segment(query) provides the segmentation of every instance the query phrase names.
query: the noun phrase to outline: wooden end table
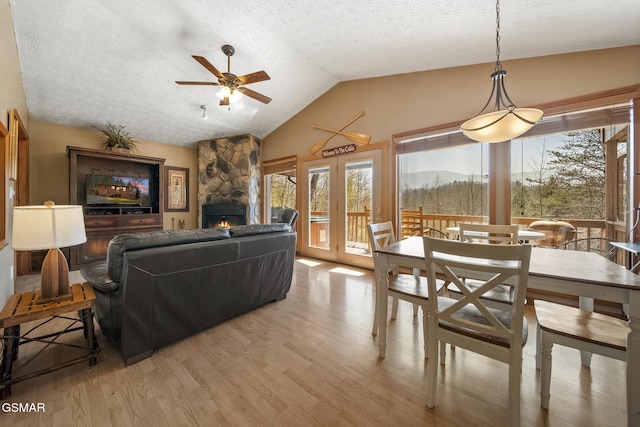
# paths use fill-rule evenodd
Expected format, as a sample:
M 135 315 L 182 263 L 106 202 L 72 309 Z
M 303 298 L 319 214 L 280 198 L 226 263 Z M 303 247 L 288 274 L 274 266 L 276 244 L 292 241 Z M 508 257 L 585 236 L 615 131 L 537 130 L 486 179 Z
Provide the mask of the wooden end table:
M 71 285 L 71 299 L 43 304 L 36 304 L 40 296 L 40 291 L 11 295 L 0 313 L 0 328 L 4 328 L 4 334 L 0 336 L 3 343 L 0 373 L 0 399 L 5 399 L 11 397 L 11 385 L 16 383 L 78 363 L 88 360 L 89 366 L 93 366 L 98 362 L 96 357 L 100 350 L 99 346 L 95 337 L 92 306 L 95 299 L 95 294 L 93 290 L 87 283 Z M 59 363 L 53 366 L 26 373 L 21 373 L 32 361 L 52 345 L 58 345 L 83 350 L 84 354 L 79 357 Z M 13 362 L 17 359 L 19 346 L 31 342 L 38 342 L 47 344 L 27 360 L 13 373 Z M 56 332 L 38 336 L 32 336 L 36 330 L 56 318 L 70 321 L 63 329 Z M 82 329 L 87 342 L 87 346 L 57 342 L 58 338 L 65 334 Z M 36 325 L 20 336 L 20 324 L 40 320 L 43 320 Z M 79 312 L 77 317 L 64 316 L 73 311 Z M 77 327 L 78 322 L 83 325 Z

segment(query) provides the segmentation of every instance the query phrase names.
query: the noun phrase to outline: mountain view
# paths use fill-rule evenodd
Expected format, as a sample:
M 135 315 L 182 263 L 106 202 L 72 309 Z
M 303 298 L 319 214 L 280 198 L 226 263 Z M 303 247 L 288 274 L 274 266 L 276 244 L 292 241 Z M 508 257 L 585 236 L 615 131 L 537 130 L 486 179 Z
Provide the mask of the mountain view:
M 482 179 L 479 174 L 470 175 L 443 170 L 438 171 L 425 171 L 406 173 L 402 174 L 402 180 L 401 187 L 404 189 L 417 189 L 425 187 L 429 188 L 458 181 L 459 182 L 465 182 L 471 179 L 476 182 Z M 537 179 L 539 173 L 535 171 L 526 171 L 524 174 L 524 179 Z M 523 178 L 523 174 L 519 172 L 512 174 L 512 181 L 521 181 Z M 551 171 L 546 171 L 545 175 L 551 175 Z M 483 178 L 486 182 L 487 177 Z

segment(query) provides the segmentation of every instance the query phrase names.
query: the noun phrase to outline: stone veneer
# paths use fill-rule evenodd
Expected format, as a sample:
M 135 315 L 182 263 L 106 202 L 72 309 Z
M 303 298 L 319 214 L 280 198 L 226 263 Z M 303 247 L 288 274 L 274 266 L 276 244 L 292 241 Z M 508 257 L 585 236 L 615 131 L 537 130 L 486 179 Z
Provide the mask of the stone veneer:
M 247 224 L 260 224 L 261 160 L 261 141 L 252 135 L 247 134 L 238 136 L 199 141 L 198 177 L 198 197 L 200 212 L 203 204 L 217 204 L 241 203 L 247 205 Z

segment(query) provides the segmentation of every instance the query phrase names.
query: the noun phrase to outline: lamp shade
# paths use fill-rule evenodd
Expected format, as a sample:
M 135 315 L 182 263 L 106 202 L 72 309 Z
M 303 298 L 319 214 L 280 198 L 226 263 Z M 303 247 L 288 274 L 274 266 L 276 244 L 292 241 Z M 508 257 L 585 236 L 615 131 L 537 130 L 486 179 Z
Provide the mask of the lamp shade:
M 65 247 L 77 245 L 87 241 L 82 206 L 78 205 L 56 205 L 51 202 L 45 205 L 13 207 L 12 246 L 14 250 L 36 250 Z
M 504 110 L 496 111 L 481 115 L 468 120 L 461 125 L 461 130 L 467 137 L 480 142 L 495 143 L 507 141 L 517 137 L 521 135 L 533 127 L 544 114 L 541 110 L 533 108 L 514 108 Z

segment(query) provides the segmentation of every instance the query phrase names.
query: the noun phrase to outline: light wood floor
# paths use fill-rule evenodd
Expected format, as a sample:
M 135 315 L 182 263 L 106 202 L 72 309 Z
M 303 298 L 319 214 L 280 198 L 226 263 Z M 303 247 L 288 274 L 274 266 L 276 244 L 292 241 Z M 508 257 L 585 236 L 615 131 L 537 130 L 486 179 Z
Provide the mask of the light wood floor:
M 0 413 L 0 425 L 10 426 L 228 426 L 502 426 L 508 424 L 508 366 L 461 349 L 447 352 L 447 365 L 440 369 L 436 409 L 428 409 L 425 404 L 425 370 L 420 317 L 413 317 L 411 305 L 401 302 L 398 319 L 389 323 L 387 357 L 378 359 L 377 338 L 371 335 L 374 290 L 372 271 L 348 268 L 352 275 L 333 269 L 344 266 L 324 262 L 310 266 L 297 259 L 292 289 L 285 300 L 262 307 L 155 353 L 152 357 L 128 368 L 98 330 L 98 339 L 102 348 L 97 366 L 77 365 L 16 384 L 9 400 L 1 402 L 45 403 L 46 413 Z M 626 424 L 624 363 L 594 355 L 591 370 L 580 367 L 578 351 L 555 346 L 550 409 L 546 411 L 539 406 L 539 376 L 535 368 L 535 320 L 528 306 L 530 337 L 525 349 L 522 378 L 522 426 L 621 426 Z M 19 362 L 34 351 L 25 346 L 21 350 Z M 17 283 L 27 287 L 34 281 L 28 277 L 19 279 Z M 52 351 L 50 357 L 57 359 L 63 355 Z

